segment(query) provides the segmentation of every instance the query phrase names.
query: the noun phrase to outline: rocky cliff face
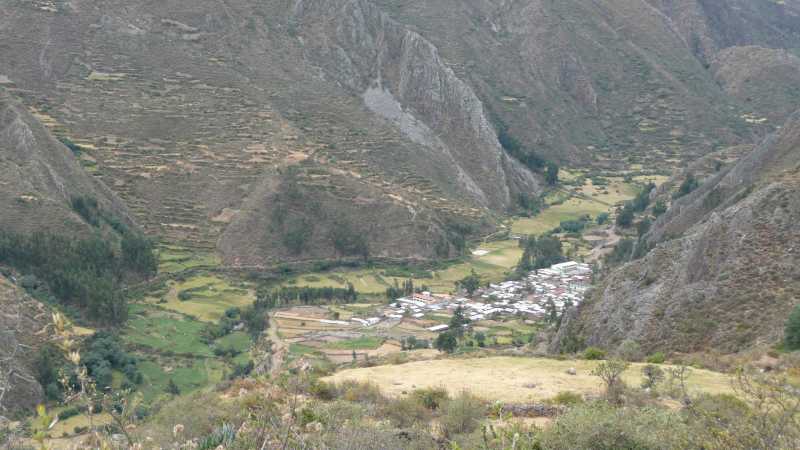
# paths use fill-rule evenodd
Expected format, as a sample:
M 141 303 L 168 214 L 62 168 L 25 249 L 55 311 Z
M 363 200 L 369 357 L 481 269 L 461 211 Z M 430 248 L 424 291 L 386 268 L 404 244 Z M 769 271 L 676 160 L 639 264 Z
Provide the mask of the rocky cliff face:
M 43 401 L 43 390 L 35 378 L 33 364 L 37 349 L 48 338 L 51 330 L 46 329 L 51 317 L 47 307 L 25 295 L 5 277 L 0 276 L 0 416 L 12 416 L 16 411 L 30 410 Z
M 783 326 L 790 310 L 800 301 L 800 221 L 800 121 L 795 117 L 785 125 L 779 135 L 772 136 L 732 167 L 706 181 L 700 189 L 674 203 L 668 212 L 657 221 L 646 239 L 656 247 L 643 258 L 613 271 L 600 285 L 591 297 L 563 324 L 552 350 L 563 349 L 568 343 L 579 342 L 613 349 L 625 339 L 634 339 L 647 350 L 697 351 L 712 348 L 732 353 L 758 345 L 775 344 L 782 338 Z

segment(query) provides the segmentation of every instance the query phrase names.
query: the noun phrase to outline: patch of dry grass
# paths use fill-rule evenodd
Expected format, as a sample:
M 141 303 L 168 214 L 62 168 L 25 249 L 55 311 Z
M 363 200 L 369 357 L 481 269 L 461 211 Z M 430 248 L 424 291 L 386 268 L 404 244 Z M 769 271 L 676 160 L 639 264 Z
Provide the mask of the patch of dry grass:
M 560 360 L 540 358 L 500 357 L 488 358 L 428 360 L 404 364 L 344 370 L 326 378 L 325 381 L 340 382 L 347 380 L 369 381 L 378 385 L 386 395 L 395 396 L 420 388 L 433 387 L 444 387 L 453 395 L 466 389 L 482 399 L 518 403 L 541 401 L 550 398 L 563 391 L 571 391 L 585 395 L 597 395 L 601 393 L 600 379 L 591 375 L 591 371 L 600 362 L 581 360 Z M 712 393 L 728 393 L 732 392 L 728 375 L 694 368 L 688 382 L 691 390 Z M 623 377 L 628 384 L 637 386 L 642 382 L 641 368 L 646 364 L 632 364 Z M 570 368 L 576 368 L 577 374 L 572 376 L 565 372 Z

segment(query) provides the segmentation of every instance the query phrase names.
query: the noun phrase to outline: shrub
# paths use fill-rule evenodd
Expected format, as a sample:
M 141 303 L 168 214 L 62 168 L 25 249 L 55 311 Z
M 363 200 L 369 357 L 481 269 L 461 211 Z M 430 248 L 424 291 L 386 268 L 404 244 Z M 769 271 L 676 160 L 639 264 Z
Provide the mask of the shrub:
M 653 364 L 649 364 L 642 368 L 642 373 L 645 378 L 641 386 L 646 389 L 650 389 L 655 388 L 657 384 L 664 380 L 665 376 L 663 370 L 659 367 Z
M 793 350 L 800 349 L 800 305 L 797 305 L 790 314 L 785 326 L 785 344 L 788 349 Z
M 451 436 L 458 434 L 470 433 L 476 429 L 485 415 L 485 408 L 481 401 L 467 392 L 463 392 L 445 404 L 443 408 L 443 414 L 441 418 L 441 424 L 446 435 Z
M 70 407 L 61 411 L 57 416 L 60 421 L 66 420 L 72 417 L 79 415 L 80 413 L 79 409 L 75 407 Z
M 642 356 L 641 349 L 638 343 L 630 339 L 626 339 L 621 343 L 616 352 L 618 357 L 626 361 L 630 361 L 632 362 L 640 360 Z
M 583 358 L 589 360 L 600 360 L 605 359 L 606 355 L 606 351 L 602 349 L 595 347 L 589 347 L 584 351 Z
M 556 420 L 554 424 L 541 433 L 539 447 L 551 450 L 572 450 L 577 449 L 614 450 L 680 449 L 697 447 L 689 444 L 689 429 L 678 414 L 665 410 L 653 408 L 616 408 L 600 401 L 571 408 Z
M 663 364 L 666 360 L 665 356 L 663 352 L 656 352 L 646 357 L 646 362 L 650 364 Z
M 602 380 L 605 386 L 605 396 L 610 402 L 619 403 L 620 399 L 625 387 L 621 377 L 623 372 L 630 366 L 627 362 L 619 360 L 609 360 L 601 363 L 592 371 L 592 375 L 597 376 Z
M 578 393 L 571 391 L 561 391 L 555 396 L 549 400 L 549 403 L 557 405 L 562 405 L 569 406 L 579 404 L 584 402 L 583 397 Z
M 345 381 L 336 389 L 340 392 L 340 396 L 345 400 L 353 402 L 366 403 L 371 403 L 376 404 L 383 401 L 384 398 L 378 386 L 375 384 L 367 382 L 361 383 L 353 381 Z
M 318 380 L 311 384 L 310 389 L 310 393 L 317 398 L 327 401 L 333 400 L 337 395 L 336 388 L 332 385 L 323 381 Z
M 445 402 L 449 399 L 449 395 L 445 389 L 441 387 L 436 388 L 425 388 L 414 391 L 413 396 L 425 407 L 431 410 L 437 409 Z
M 425 424 L 431 419 L 431 412 L 413 396 L 409 396 L 400 399 L 391 401 L 386 404 L 382 410 L 383 415 L 391 421 L 397 427 L 405 428 L 420 424 Z

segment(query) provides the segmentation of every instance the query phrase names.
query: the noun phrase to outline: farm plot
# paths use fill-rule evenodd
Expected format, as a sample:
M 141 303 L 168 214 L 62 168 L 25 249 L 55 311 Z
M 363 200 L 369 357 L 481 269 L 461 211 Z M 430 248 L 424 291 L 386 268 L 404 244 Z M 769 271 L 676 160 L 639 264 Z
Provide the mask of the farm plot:
M 419 388 L 443 387 L 453 394 L 466 390 L 484 399 L 515 403 L 535 402 L 551 398 L 562 391 L 571 391 L 585 395 L 599 395 L 601 391 L 600 379 L 590 374 L 599 361 L 572 360 L 556 360 L 540 358 L 490 357 L 488 358 L 428 360 L 398 365 L 390 365 L 344 370 L 324 379 L 328 382 L 341 382 L 347 380 L 376 383 L 387 395 L 398 396 Z M 693 369 L 688 380 L 690 390 L 715 394 L 731 392 L 730 378 L 726 375 L 705 370 Z M 628 384 L 637 385 L 642 381 L 641 369 L 645 364 L 632 364 L 622 377 Z M 569 368 L 576 368 L 577 375 L 566 374 Z
M 217 322 L 227 309 L 235 307 L 241 308 L 251 305 L 255 299 L 255 292 L 246 285 L 234 285 L 229 281 L 219 277 L 210 275 L 197 275 L 182 281 L 172 281 L 169 285 L 169 290 L 163 298 L 150 300 L 168 309 L 197 318 L 202 321 Z

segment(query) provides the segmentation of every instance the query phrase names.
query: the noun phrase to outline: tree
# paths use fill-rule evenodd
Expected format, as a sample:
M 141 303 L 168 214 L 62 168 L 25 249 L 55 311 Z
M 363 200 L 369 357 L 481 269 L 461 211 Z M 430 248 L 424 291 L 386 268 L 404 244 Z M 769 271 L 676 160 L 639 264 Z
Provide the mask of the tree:
M 618 211 L 618 215 L 616 221 L 617 225 L 623 228 L 627 228 L 631 226 L 633 222 L 634 216 L 634 208 L 630 202 L 626 202 L 623 208 Z
M 477 332 L 473 335 L 479 347 L 484 347 L 485 345 L 486 337 L 485 333 L 481 332 Z
M 463 336 L 464 330 L 464 326 L 471 322 L 466 316 L 465 318 L 463 307 L 458 306 L 455 311 L 450 321 L 449 325 L 451 332 L 455 334 L 459 338 Z
M 559 166 L 552 162 L 548 162 L 546 167 L 546 171 L 545 175 L 548 185 L 553 186 L 557 184 L 558 182 Z
M 621 376 L 624 371 L 628 368 L 629 363 L 621 360 L 613 359 L 600 363 L 590 374 L 600 377 L 605 386 L 605 393 L 607 400 L 613 403 L 618 403 L 624 386 Z
M 785 326 L 785 339 L 784 339 L 786 347 L 791 350 L 795 350 L 800 349 L 800 305 L 797 305 L 790 314 Z
M 679 198 L 687 195 L 699 187 L 699 182 L 693 174 L 688 174 L 687 177 L 681 185 L 678 190 L 673 196 L 673 198 Z
M 664 373 L 662 369 L 656 365 L 648 364 L 642 368 L 642 373 L 645 378 L 641 386 L 646 389 L 651 389 L 653 388 L 664 379 Z
M 472 268 L 470 275 L 458 281 L 457 284 L 463 289 L 471 296 L 480 286 L 480 279 Z
M 442 351 L 448 353 L 453 353 L 457 347 L 458 344 L 456 336 L 452 332 L 448 331 L 449 332 L 444 332 L 438 335 L 435 341 L 434 345 L 437 350 Z
M 529 271 L 544 268 L 562 262 L 564 258 L 563 253 L 562 244 L 560 240 L 549 236 L 545 236 L 538 238 L 531 236 L 520 243 L 524 246 L 523 254 L 517 267 L 517 273 L 523 274 Z
M 180 390 L 179 388 L 172 378 L 170 378 L 167 385 L 166 389 L 166 393 L 167 392 L 173 395 L 178 395 L 180 394 Z
M 663 214 L 667 211 L 667 206 L 664 200 L 663 199 L 658 199 L 653 207 L 653 214 L 656 218 Z
M 598 225 L 603 225 L 608 222 L 609 218 L 609 214 L 606 212 L 604 212 L 597 215 L 596 221 Z
M 637 224 L 637 233 L 639 237 L 643 236 L 650 230 L 652 223 L 649 218 L 645 217 Z

